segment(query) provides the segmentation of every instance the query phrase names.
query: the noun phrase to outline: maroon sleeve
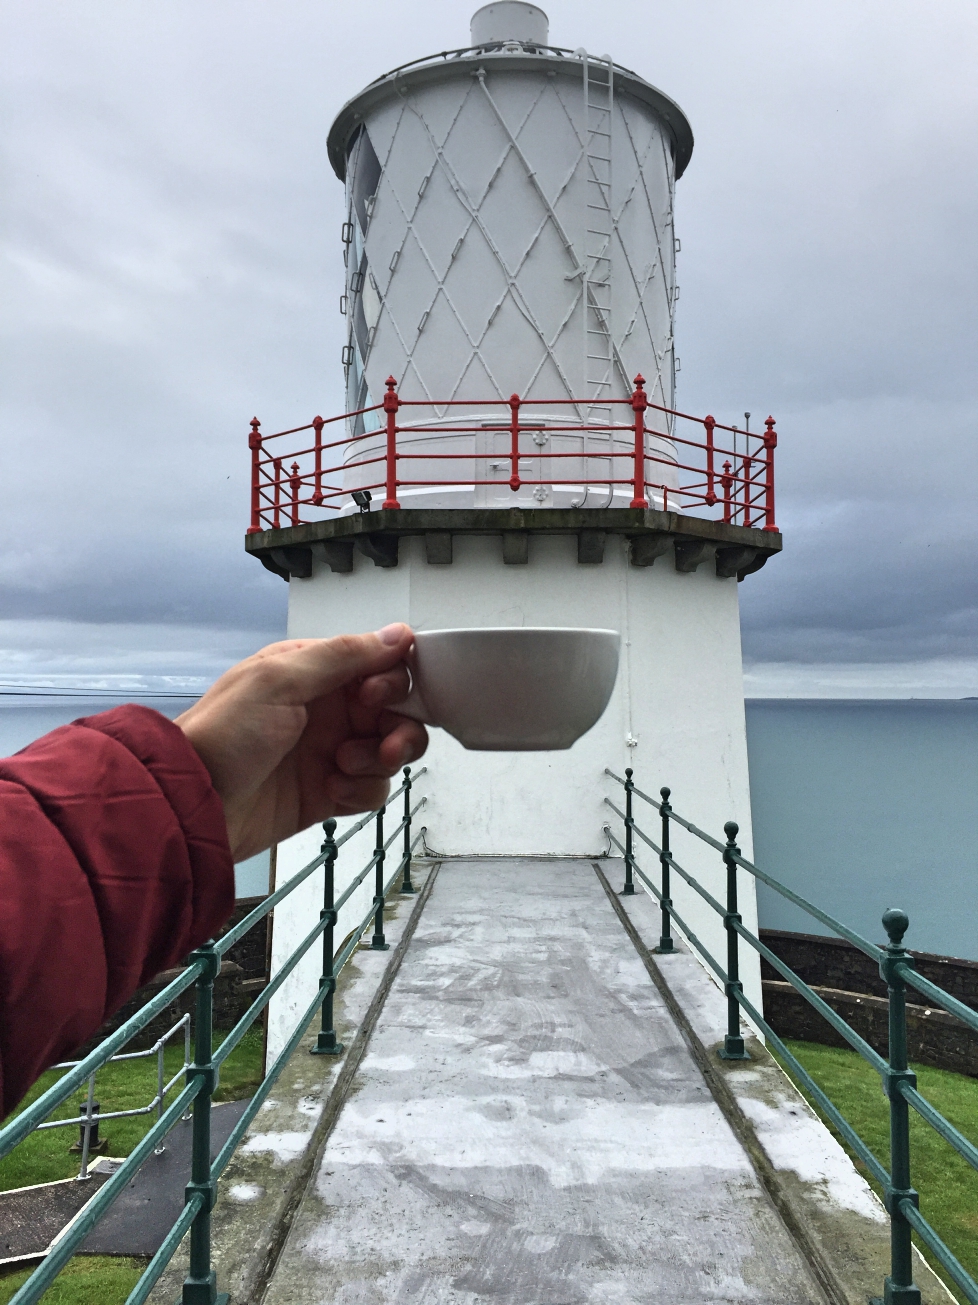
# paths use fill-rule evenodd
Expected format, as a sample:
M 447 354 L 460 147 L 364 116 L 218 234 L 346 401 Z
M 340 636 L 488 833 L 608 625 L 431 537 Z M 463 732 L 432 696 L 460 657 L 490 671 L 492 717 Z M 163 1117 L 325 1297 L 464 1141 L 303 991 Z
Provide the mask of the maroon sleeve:
M 48 734 L 13 757 L 0 760 L 0 1089 L 4 1116 L 17 1103 L 40 1073 L 82 1043 L 150 977 L 177 963 L 218 929 L 234 909 L 234 878 L 222 804 L 201 761 L 179 728 L 154 710 L 127 705 L 77 722 Z

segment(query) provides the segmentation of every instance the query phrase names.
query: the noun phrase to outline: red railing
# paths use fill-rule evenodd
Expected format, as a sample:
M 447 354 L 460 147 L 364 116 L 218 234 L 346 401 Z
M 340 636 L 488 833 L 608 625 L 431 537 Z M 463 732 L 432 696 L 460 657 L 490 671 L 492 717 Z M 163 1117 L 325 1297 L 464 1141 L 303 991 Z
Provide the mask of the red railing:
M 267 436 L 260 433 L 260 421 L 252 419 L 249 440 L 252 462 L 251 533 L 323 519 L 321 513 L 350 507 L 354 490 L 368 500 L 381 490 L 383 509 L 400 509 L 399 490 L 417 491 L 502 486 L 500 479 L 478 474 L 480 462 L 497 469 L 509 464 L 508 488 L 515 493 L 525 486 L 566 487 L 587 492 L 589 486 L 606 488 L 610 505 L 617 485 L 631 508 L 647 508 L 658 499 L 664 509 L 686 513 L 719 508 L 723 522 L 775 531 L 774 453 L 777 443 L 774 418 L 767 418 L 763 434 L 720 424 L 711 415 L 701 419 L 650 402 L 640 375 L 629 399 L 607 400 L 600 405 L 631 408 L 631 420 L 619 423 L 560 423 L 547 418 L 521 418 L 522 408 L 589 407 L 580 400 L 525 401 L 515 394 L 508 400 L 466 401 L 401 400 L 391 376 L 381 404 L 326 420 L 318 416 L 309 424 Z M 410 451 L 422 436 L 431 447 L 447 436 L 483 436 L 487 430 L 509 433 L 507 453 L 490 455 L 483 451 Z M 401 424 L 397 417 L 404 408 L 444 409 L 464 407 L 470 410 L 469 423 Z M 409 478 L 410 462 L 449 463 L 463 460 L 471 462 L 473 474 L 462 478 Z M 329 427 L 377 412 L 381 425 L 361 433 L 323 440 Z M 269 450 L 273 440 L 313 431 L 313 444 L 277 456 Z M 582 471 L 593 470 L 595 458 L 609 465 L 606 475 L 556 476 L 563 459 L 577 459 Z M 505 421 L 471 424 L 471 409 L 508 409 Z M 554 437 L 582 438 L 582 448 L 540 452 L 541 445 Z M 536 476 L 521 475 L 521 463 L 539 461 Z M 521 446 L 521 435 L 532 435 L 539 448 L 534 453 Z M 590 434 L 609 441 L 598 450 L 585 447 Z M 671 417 L 672 429 L 659 430 L 648 420 L 655 413 L 666 427 Z M 613 475 L 611 459 L 618 459 L 624 475 Z

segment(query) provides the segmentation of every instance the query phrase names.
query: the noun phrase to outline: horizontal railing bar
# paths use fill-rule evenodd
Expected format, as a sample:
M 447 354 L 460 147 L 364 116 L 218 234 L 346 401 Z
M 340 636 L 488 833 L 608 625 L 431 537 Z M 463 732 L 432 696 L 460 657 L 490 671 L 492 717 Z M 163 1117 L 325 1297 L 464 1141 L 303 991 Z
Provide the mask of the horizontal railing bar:
M 969 1273 L 912 1202 L 905 1198 L 899 1201 L 899 1210 L 953 1278 L 972 1305 L 978 1305 L 978 1282 Z
M 43 1121 L 50 1112 L 65 1101 L 91 1074 L 106 1063 L 117 1048 L 123 1045 L 169 1005 L 203 973 L 203 962 L 197 961 L 187 966 L 185 970 L 90 1053 L 0 1132 L 0 1160 L 4 1157 Z
M 323 425 L 330 424 L 348 418 L 366 414 L 368 412 L 381 410 L 383 406 L 381 402 L 366 408 L 342 414 L 329 418 L 323 419 Z M 289 434 L 298 433 L 304 430 L 315 428 L 314 423 L 311 422 L 303 426 L 269 434 L 261 434 L 260 438 L 262 442 Z
M 333 910 L 337 913 L 348 900 L 375 866 L 378 858 L 376 851 L 367 864 L 359 873 L 339 898 L 334 903 Z M 397 833 L 403 828 L 403 821 L 401 826 Z
M 760 880 L 819 920 L 873 959 L 880 961 L 884 955 L 884 951 L 798 894 L 794 892 L 740 856 L 734 854 L 733 858 L 736 863 Z
M 845 1139 L 882 1186 L 888 1186 L 890 1179 L 888 1171 L 827 1096 L 740 989 L 734 994 L 739 1004 L 780 1054 L 792 1067 L 794 1073 L 832 1121 Z
M 611 831 L 610 826 L 606 825 L 604 827 L 604 832 L 609 839 L 624 855 L 626 850 L 623 844 L 619 842 L 615 836 Z
M 239 1043 L 247 1030 L 270 1001 L 300 960 L 328 925 L 328 920 L 324 915 L 287 959 L 215 1051 L 213 1057 L 214 1064 L 221 1064 Z M 334 916 L 375 866 L 381 853 L 376 851 L 365 867 L 335 903 L 332 909 Z M 385 850 L 403 831 L 406 822 L 402 819 L 385 845 Z M 403 785 L 388 801 L 392 801 L 405 789 Z M 422 798 L 418 805 L 422 805 L 426 799 Z M 320 863 L 326 858 L 321 854 Z M 371 918 L 375 908 L 371 907 Z M 361 934 L 365 925 L 360 927 Z
M 270 895 L 241 921 L 218 939 L 214 947 L 221 956 L 310 875 L 324 863 L 325 854 L 321 853 L 299 871 L 279 889 Z M 368 814 L 336 840 L 337 849 L 350 839 L 374 818 L 378 812 L 374 811 Z M 403 792 L 403 782 L 401 787 L 387 798 L 383 810 Z M 422 767 L 416 778 L 427 772 L 427 767 Z
M 907 1101 L 927 1123 L 965 1159 L 974 1169 L 978 1170 L 978 1148 L 961 1133 L 914 1088 L 903 1079 L 896 1085 Z
M 180 1029 L 190 1021 L 190 1016 L 188 1012 L 182 1017 L 148 1049 L 116 1055 L 111 1058 L 112 1063 L 149 1057 L 157 1053 L 162 1046 Z M 52 1070 L 73 1068 L 82 1062 L 80 1061 L 67 1061 L 58 1063 L 48 1068 Z
M 218 955 L 222 955 L 252 928 L 273 910 L 275 906 L 285 898 L 317 869 L 322 865 L 326 854 L 320 853 L 316 858 L 300 870 L 280 888 L 267 897 L 235 926 L 220 937 L 214 945 Z
M 720 964 L 711 954 L 699 938 L 674 908 L 670 908 L 669 914 L 671 920 L 678 924 L 687 939 L 696 949 L 716 973 L 722 984 L 726 984 L 728 980 L 727 974 Z M 641 877 L 648 883 L 647 877 L 642 873 Z M 637 868 L 633 863 L 633 868 Z
M 162 1274 L 204 1203 L 204 1196 L 198 1192 L 186 1203 L 177 1220 L 166 1236 L 130 1294 L 126 1300 L 125 1305 L 143 1305 L 150 1292 Z
M 670 867 L 676 871 L 721 917 L 725 914 L 725 907 L 714 897 L 688 872 L 668 853 Z M 663 855 L 662 848 L 649 838 L 633 820 L 632 825 L 633 833 L 638 835 L 657 855 Z M 622 818 L 625 818 L 623 813 L 606 797 L 603 801 Z
M 220 1065 L 236 1047 L 248 1029 L 281 986 L 298 963 L 328 925 L 328 919 L 324 914 L 299 945 L 290 955 L 255 1000 L 247 1009 L 214 1052 L 212 1058 L 214 1065 Z
M 303 1036 L 309 1023 L 320 1008 L 329 990 L 330 978 L 319 987 L 314 998 L 298 1022 L 292 1035 L 267 1072 L 264 1078 L 211 1165 L 211 1176 L 215 1179 L 219 1177 L 230 1160 L 241 1139 L 255 1117 Z
M 211 1176 L 217 1178 L 226 1166 L 244 1133 L 255 1116 L 285 1064 L 301 1040 L 308 1024 L 322 1004 L 330 989 L 330 985 L 339 974 L 343 966 L 352 954 L 360 938 L 374 916 L 376 908 L 372 905 L 370 911 L 355 931 L 347 945 L 335 960 L 330 975 L 320 987 L 315 997 L 298 1023 L 290 1039 L 266 1074 L 264 1079 L 212 1164 Z M 391 877 L 384 891 L 385 895 L 401 872 L 399 868 Z
M 870 942 L 816 906 L 764 872 L 741 855 L 733 854 L 733 860 L 740 866 L 782 895 L 828 926 L 874 959 L 881 960 L 884 954 L 883 950 Z M 670 810 L 670 818 L 722 854 L 727 850 L 724 845 L 675 812 Z M 633 785 L 633 793 L 660 811 L 662 804 Z M 622 785 L 626 782 L 606 767 L 605 772 Z
M 732 927 L 747 943 L 764 957 L 836 1031 L 840 1033 L 861 1056 L 881 1075 L 888 1071 L 887 1062 L 859 1035 L 780 958 L 754 935 L 740 922 L 734 921 Z
M 947 1011 L 961 1020 L 971 1028 L 978 1030 L 978 1012 L 967 1006 L 909 966 L 898 962 L 895 967 L 907 983 Z
M 133 1117 L 149 1113 L 167 1094 L 183 1075 L 189 1066 L 185 1064 L 164 1087 L 162 1094 L 157 1093 L 148 1104 L 142 1107 L 125 1110 L 105 1112 L 100 1111 L 97 1116 L 99 1123 L 104 1123 L 117 1118 Z M 59 1127 L 84 1125 L 88 1121 L 87 1116 L 80 1115 L 69 1119 L 48 1121 L 38 1125 L 34 1131 L 39 1131 Z
M 10 1301 L 9 1305 L 35 1305 L 65 1264 L 129 1183 L 133 1175 L 157 1144 L 176 1123 L 187 1107 L 204 1088 L 205 1077 L 198 1075 L 193 1077 L 168 1109 L 140 1141 L 123 1163 L 90 1200 L 79 1215 L 59 1236 L 41 1264 Z
M 521 408 L 532 408 L 537 409 L 558 406 L 576 406 L 581 405 L 606 407 L 614 405 L 630 406 L 632 400 L 625 398 L 610 398 L 598 400 L 566 399 L 568 398 L 535 399 L 521 399 Z M 446 408 L 452 406 L 468 406 L 498 407 L 509 410 L 510 404 L 509 399 L 441 400 L 413 400 L 399 399 L 399 407 L 420 406 L 439 408 Z
M 668 857 L 670 868 L 678 873 L 682 879 L 700 895 L 714 910 L 721 917 L 725 914 L 725 910 L 721 903 L 696 881 L 694 877 L 677 862 L 670 853 Z M 655 849 L 654 844 L 644 836 L 638 826 L 633 826 L 633 830 Z
M 889 1180 L 888 1173 L 826 1095 L 818 1086 L 741 991 L 736 994 L 739 1003 L 794 1068 L 799 1077 L 853 1147 L 870 1168 L 881 1183 L 886 1184 Z M 723 983 L 727 983 L 727 975 L 675 910 L 671 908 L 670 916 L 713 969 Z M 633 870 L 653 893 L 657 900 L 662 901 L 661 893 L 633 859 Z M 605 831 L 620 848 L 621 846 L 611 833 L 610 828 L 605 825 Z M 872 1054 L 886 1069 L 886 1062 Z M 741 929 L 737 931 L 744 936 L 745 931 Z M 673 868 L 678 868 L 674 862 L 670 862 Z

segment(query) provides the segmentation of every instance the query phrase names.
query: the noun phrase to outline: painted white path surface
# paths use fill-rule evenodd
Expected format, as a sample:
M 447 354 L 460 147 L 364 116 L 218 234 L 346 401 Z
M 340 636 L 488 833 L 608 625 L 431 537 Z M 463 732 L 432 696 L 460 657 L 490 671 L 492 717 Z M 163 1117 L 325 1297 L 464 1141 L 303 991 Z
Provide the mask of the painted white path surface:
M 772 1305 L 813 1305 L 823 1298 L 714 1100 L 588 862 L 444 863 L 357 1078 L 296 1219 L 265 1300 L 267 1305 L 373 1305 L 415 1301 L 441 1305 L 638 1305 L 642 1303 L 768 1302 Z

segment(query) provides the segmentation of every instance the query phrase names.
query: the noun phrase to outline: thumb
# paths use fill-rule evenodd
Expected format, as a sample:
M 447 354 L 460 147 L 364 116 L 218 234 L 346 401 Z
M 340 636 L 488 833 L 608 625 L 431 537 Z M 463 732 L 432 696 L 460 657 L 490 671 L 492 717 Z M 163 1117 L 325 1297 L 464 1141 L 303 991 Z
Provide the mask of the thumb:
M 279 704 L 304 704 L 330 693 L 353 681 L 389 670 L 406 658 L 414 639 L 413 630 L 406 624 L 396 622 L 374 633 L 338 636 L 326 639 L 294 640 L 271 645 L 255 654 L 255 660 L 266 663 L 259 669 L 266 672 L 267 701 Z

